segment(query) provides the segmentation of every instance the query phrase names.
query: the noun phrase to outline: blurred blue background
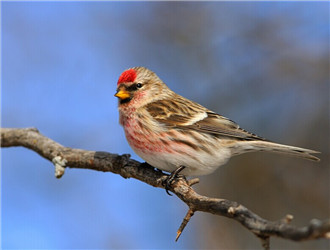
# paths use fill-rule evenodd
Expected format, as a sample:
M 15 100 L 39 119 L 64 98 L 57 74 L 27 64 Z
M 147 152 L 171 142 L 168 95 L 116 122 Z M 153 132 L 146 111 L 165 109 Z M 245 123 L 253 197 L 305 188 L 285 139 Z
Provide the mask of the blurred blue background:
M 36 127 L 45 135 L 65 146 L 90 150 L 106 151 L 119 154 L 130 153 L 134 159 L 141 160 L 128 146 L 122 129 L 118 123 L 117 101 L 114 96 L 117 80 L 121 72 L 129 67 L 142 66 L 150 68 L 175 91 L 239 123 L 243 128 L 274 141 L 322 151 L 320 164 L 284 156 L 259 153 L 248 154 L 237 157 L 211 175 L 203 177 L 196 188 L 201 194 L 238 201 L 268 220 L 277 220 L 289 213 L 296 216 L 292 223 L 299 226 L 307 225 L 311 218 L 329 218 L 329 3 L 244 2 L 2 2 L 2 56 L 1 127 Z M 55 249 L 84 248 L 209 248 L 236 249 L 260 248 L 259 240 L 235 221 L 207 214 L 196 213 L 178 242 L 174 242 L 176 232 L 188 208 L 177 198 L 166 195 L 164 190 L 154 188 L 133 179 L 126 180 L 117 175 L 88 170 L 68 169 L 61 179 L 55 179 L 52 164 L 26 148 L 6 148 L 1 150 L 1 214 L 1 239 L 3 248 L 51 248 Z M 297 243 L 273 238 L 270 242 L 275 249 L 326 249 L 329 241 L 323 240 Z

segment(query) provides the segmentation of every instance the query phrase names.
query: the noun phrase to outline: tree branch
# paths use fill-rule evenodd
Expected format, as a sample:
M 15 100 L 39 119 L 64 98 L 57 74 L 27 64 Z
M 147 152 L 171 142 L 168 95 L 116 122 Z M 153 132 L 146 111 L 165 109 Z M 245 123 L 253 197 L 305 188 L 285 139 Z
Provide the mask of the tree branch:
M 168 175 L 150 166 L 131 159 L 129 155 L 120 155 L 97 151 L 90 151 L 65 147 L 39 133 L 37 129 L 33 128 L 16 129 L 14 128 L 1 128 L 1 147 L 23 146 L 36 152 L 41 156 L 53 162 L 55 166 L 55 177 L 60 178 L 64 173 L 65 167 L 88 169 L 118 174 L 125 178 L 135 178 L 152 186 L 163 188 L 163 182 Z M 302 227 L 296 227 L 289 224 L 293 217 L 288 214 L 284 220 L 274 221 L 267 221 L 240 204 L 234 201 L 212 198 L 200 195 L 194 191 L 191 186 L 199 181 L 195 179 L 187 181 L 185 178 L 177 178 L 169 189 L 188 205 L 189 209 L 177 233 L 177 239 L 195 212 L 200 211 L 227 217 L 236 220 L 262 240 L 263 247 L 269 250 L 269 237 L 275 236 L 296 241 L 309 240 L 321 238 L 330 238 L 330 220 L 321 221 L 316 219 L 311 220 L 308 226 Z

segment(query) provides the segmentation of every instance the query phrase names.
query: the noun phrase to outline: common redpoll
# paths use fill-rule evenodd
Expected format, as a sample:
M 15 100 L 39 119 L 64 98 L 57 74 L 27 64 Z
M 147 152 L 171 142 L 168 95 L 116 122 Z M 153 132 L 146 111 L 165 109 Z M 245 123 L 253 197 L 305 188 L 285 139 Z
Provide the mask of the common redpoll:
M 120 75 L 117 85 L 117 92 L 115 96 L 119 98 L 118 107 L 120 115 L 120 123 L 123 127 L 128 142 L 136 154 L 152 166 L 165 171 L 173 172 L 181 166 L 185 166 L 181 173 L 186 176 L 192 175 L 194 176 L 210 174 L 220 166 L 226 163 L 232 156 L 255 151 L 266 151 L 291 155 L 319 162 L 319 158 L 312 155 L 319 152 L 307 149 L 274 143 L 242 129 L 234 122 L 204 107 L 173 92 L 155 73 L 144 67 L 135 67 L 125 71 Z

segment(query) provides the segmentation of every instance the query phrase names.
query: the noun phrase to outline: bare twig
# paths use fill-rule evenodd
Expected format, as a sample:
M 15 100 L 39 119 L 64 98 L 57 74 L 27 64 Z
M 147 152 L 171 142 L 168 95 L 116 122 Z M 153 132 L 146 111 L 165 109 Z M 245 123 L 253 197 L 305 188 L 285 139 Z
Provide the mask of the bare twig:
M 182 232 L 190 220 L 191 218 L 194 214 L 194 210 L 190 209 L 189 209 L 180 226 L 177 232 L 177 235 L 175 241 L 177 241 L 181 235 L 182 233 Z
M 125 178 L 135 178 L 152 186 L 163 188 L 163 181 L 168 175 L 147 165 L 131 159 L 129 155 L 121 155 L 104 152 L 94 151 L 90 151 L 65 147 L 39 133 L 37 129 L 33 128 L 16 129 L 12 128 L 1 128 L 1 147 L 23 146 L 36 152 L 43 157 L 53 162 L 55 166 L 55 173 L 57 178 L 61 177 L 64 173 L 64 167 L 88 169 L 118 174 Z M 189 210 L 182 223 L 178 231 L 177 240 L 195 211 L 201 211 L 231 218 L 237 221 L 260 238 L 265 249 L 269 249 L 269 237 L 273 236 L 296 241 L 309 240 L 321 238 L 330 238 L 330 220 L 321 221 L 314 218 L 306 227 L 296 227 L 289 224 L 293 217 L 290 214 L 283 219 L 276 221 L 267 221 L 243 206 L 234 201 L 212 198 L 200 195 L 193 190 L 191 186 L 198 180 L 188 181 L 183 178 L 180 178 L 175 180 L 170 189 L 175 194 L 184 202 L 188 205 Z
M 270 248 L 270 237 L 268 236 L 261 236 L 257 235 L 257 236 L 261 241 L 262 246 L 264 249 L 265 250 L 269 250 Z

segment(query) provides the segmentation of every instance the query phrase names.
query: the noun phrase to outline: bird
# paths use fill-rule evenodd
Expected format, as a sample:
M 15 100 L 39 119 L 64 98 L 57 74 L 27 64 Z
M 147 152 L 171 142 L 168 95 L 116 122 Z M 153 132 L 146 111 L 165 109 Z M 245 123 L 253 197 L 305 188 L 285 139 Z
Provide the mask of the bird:
M 184 176 L 200 176 L 210 174 L 223 165 L 233 156 L 249 152 L 263 151 L 286 154 L 314 161 L 321 160 L 313 155 L 321 152 L 308 149 L 276 143 L 242 129 L 237 123 L 208 109 L 201 105 L 174 92 L 152 71 L 144 67 L 132 67 L 122 72 L 117 83 L 117 91 L 115 95 L 118 99 L 119 121 L 124 130 L 127 141 L 136 154 L 142 158 L 146 163 L 158 169 L 171 173 L 172 180 L 179 173 Z

